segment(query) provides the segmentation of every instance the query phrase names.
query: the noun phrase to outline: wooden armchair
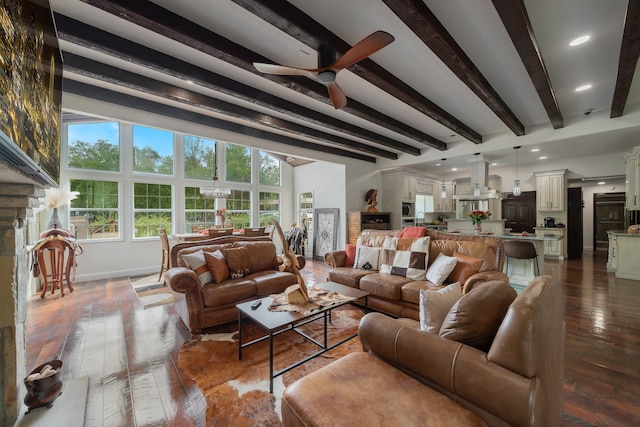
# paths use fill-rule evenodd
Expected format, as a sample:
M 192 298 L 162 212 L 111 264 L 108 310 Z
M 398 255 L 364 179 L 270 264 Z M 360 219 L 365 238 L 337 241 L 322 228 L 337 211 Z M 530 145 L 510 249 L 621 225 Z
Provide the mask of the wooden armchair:
M 257 228 L 247 227 L 245 228 L 244 229 L 244 235 L 247 237 L 251 237 L 264 236 L 267 234 L 265 230 L 266 227 L 259 227 Z

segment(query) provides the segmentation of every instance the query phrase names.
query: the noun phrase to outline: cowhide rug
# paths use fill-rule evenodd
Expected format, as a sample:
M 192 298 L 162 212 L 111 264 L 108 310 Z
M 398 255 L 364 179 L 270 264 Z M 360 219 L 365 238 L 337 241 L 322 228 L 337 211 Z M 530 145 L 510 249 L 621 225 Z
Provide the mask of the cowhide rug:
M 363 350 L 357 337 L 344 343 L 329 351 L 274 379 L 274 394 L 269 394 L 269 353 L 268 340 L 243 349 L 243 359 L 238 361 L 237 324 L 229 324 L 212 329 L 212 333 L 196 336 L 184 343 L 180 351 L 178 361 L 179 368 L 198 384 L 207 401 L 207 426 L 280 426 L 280 398 L 285 387 L 307 374 L 349 353 Z M 274 337 L 274 370 L 279 370 L 317 351 L 318 347 L 292 331 Z M 329 345 L 356 332 L 362 311 L 354 309 L 337 309 L 332 312 L 332 323 L 328 325 Z M 248 320 L 243 323 L 243 342 L 263 336 L 266 332 L 256 324 Z M 322 320 L 301 327 L 308 334 L 317 339 L 322 338 Z

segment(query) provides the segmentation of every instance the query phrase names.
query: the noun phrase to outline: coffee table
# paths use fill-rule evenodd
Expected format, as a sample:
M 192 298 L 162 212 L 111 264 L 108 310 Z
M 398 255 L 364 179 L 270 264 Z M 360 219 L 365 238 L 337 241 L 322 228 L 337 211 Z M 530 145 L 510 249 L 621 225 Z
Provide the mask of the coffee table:
M 329 346 L 327 337 L 327 323 L 331 321 L 331 310 L 354 302 L 346 301 L 319 308 L 311 313 L 306 315 L 298 312 L 285 312 L 269 311 L 268 308 L 273 300 L 270 296 L 259 299 L 237 304 L 238 314 L 238 358 L 242 360 L 242 349 L 268 339 L 269 343 L 269 392 L 273 394 L 273 379 L 357 336 L 357 332 Z M 318 346 L 320 350 L 274 373 L 273 348 L 273 337 L 288 331 L 293 331 Z M 364 298 L 364 312 L 368 311 L 368 292 L 331 282 L 326 282 L 315 286 L 319 288 L 338 293 L 359 300 Z M 268 331 L 267 335 L 243 344 L 242 325 L 244 317 L 251 319 Z M 320 319 L 324 320 L 323 341 L 320 342 L 301 331 L 298 327 Z M 258 300 L 262 302 L 258 308 L 252 310 L 251 306 Z

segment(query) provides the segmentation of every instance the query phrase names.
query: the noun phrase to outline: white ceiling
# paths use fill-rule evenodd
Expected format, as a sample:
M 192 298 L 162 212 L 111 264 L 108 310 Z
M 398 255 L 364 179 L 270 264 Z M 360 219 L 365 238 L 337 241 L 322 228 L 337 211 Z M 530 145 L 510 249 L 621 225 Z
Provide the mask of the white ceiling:
M 640 66 L 636 68 L 623 115 L 613 120 L 610 116 L 628 0 L 524 0 L 526 8 L 565 126 L 554 130 L 530 78 L 491 0 L 426 0 L 425 3 L 464 51 L 525 128 L 525 135 L 517 136 L 380 0 L 294 0 L 290 2 L 351 46 L 376 30 L 385 30 L 395 37 L 394 42 L 371 56 L 372 60 L 482 136 L 483 144 L 475 144 L 348 70 L 339 72 L 336 80 L 350 100 L 355 100 L 448 144 L 448 150 L 440 151 L 342 110 L 335 110 L 327 101 L 317 100 L 263 77 L 253 70 L 236 67 L 194 48 L 142 27 L 84 2 L 76 0 L 51 0 L 52 9 L 58 13 L 156 50 L 308 108 L 421 149 L 423 154 L 415 156 L 397 151 L 398 160 L 378 158 L 376 168 L 408 167 L 429 172 L 440 158 L 447 158 L 447 166 L 469 167 L 468 161 L 476 151 L 493 161 L 513 161 L 513 146 L 536 147 L 551 160 L 624 151 L 640 143 Z M 157 4 L 278 64 L 316 68 L 316 52 L 230 0 L 153 0 Z M 189 85 L 180 79 L 65 40 L 60 41 L 63 50 L 215 98 L 316 129 L 322 127 L 198 85 Z M 65 71 L 65 78 L 160 102 L 159 98 L 93 78 Z M 521 164 L 536 162 L 539 154 L 524 149 L 519 151 Z M 592 35 L 589 43 L 573 48 L 568 47 L 569 40 L 584 34 Z M 592 90 L 575 92 L 576 86 L 592 83 Z M 357 137 L 341 135 L 349 139 L 388 149 Z M 210 111 L 195 109 L 206 115 L 220 117 Z

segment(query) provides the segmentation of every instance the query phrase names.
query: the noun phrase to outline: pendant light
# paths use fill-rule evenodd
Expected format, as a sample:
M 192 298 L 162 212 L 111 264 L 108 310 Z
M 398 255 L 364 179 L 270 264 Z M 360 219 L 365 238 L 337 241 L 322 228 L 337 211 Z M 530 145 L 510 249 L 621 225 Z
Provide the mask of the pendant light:
M 521 146 L 517 146 L 513 148 L 516 150 L 516 171 L 513 189 L 513 195 L 516 196 L 520 196 L 521 194 L 520 180 L 518 178 L 518 152 L 517 150 L 522 147 Z
M 481 193 L 481 191 L 479 183 L 477 182 L 479 173 L 478 166 L 478 161 L 480 153 L 473 153 L 476 157 L 475 168 L 475 173 L 476 181 L 474 185 L 473 193 L 474 197 L 480 197 Z
M 217 165 L 218 159 L 216 155 L 214 166 L 214 171 L 213 184 L 210 186 L 204 186 L 200 187 L 200 193 L 204 198 L 213 199 L 217 199 L 221 198 L 224 199 L 228 198 L 231 194 L 231 190 L 229 188 L 223 187 L 219 183 L 217 174 L 218 170 Z
M 445 174 L 444 165 L 444 161 L 447 159 L 445 158 L 442 159 L 442 183 L 440 196 L 442 199 L 446 199 L 447 197 L 447 187 L 446 189 L 444 178 Z

